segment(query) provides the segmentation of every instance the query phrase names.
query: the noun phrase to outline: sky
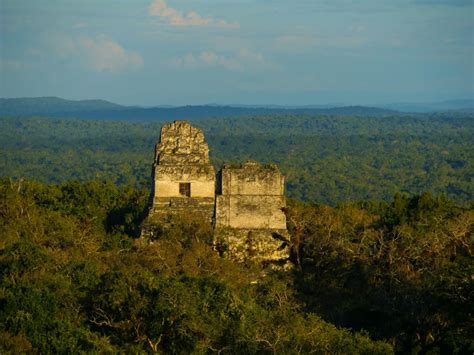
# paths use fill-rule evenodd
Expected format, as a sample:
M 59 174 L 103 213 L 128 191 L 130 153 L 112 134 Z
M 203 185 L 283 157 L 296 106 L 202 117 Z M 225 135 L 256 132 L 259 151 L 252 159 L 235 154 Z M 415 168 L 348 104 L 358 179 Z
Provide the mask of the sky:
M 399 102 L 425 102 L 474 98 L 474 0 L 188 0 L 0 0 L 0 97 L 58 96 L 69 99 L 103 99 L 126 105 L 247 104 L 304 105 L 325 104 L 377 104 Z

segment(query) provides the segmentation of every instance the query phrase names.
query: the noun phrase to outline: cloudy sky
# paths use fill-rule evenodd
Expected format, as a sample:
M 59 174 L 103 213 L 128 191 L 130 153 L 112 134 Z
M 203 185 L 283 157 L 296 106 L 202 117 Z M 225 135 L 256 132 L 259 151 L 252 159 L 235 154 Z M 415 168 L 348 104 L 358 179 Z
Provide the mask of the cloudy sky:
M 472 98 L 474 94 L 474 0 L 148 0 L 0 0 L 0 97 L 58 96 L 70 99 L 100 98 L 123 104 L 150 105 L 170 105 L 211 103 L 272 104 L 323 104 L 327 103 L 374 104 L 406 101 L 411 102 Z

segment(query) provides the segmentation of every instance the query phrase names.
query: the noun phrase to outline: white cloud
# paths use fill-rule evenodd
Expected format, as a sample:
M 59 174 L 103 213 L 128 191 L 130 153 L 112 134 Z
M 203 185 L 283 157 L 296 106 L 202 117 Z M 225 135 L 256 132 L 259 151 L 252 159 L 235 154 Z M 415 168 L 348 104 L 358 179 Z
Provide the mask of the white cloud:
M 137 52 L 125 50 L 120 44 L 106 37 L 100 36 L 97 38 L 88 38 L 84 37 L 79 40 L 79 47 L 84 48 L 89 66 L 96 71 L 120 71 L 126 69 L 136 69 L 143 66 L 143 59 Z
M 364 32 L 366 29 L 367 28 L 363 25 L 353 25 L 349 27 L 349 29 L 351 32 L 358 33 Z
M 319 47 L 324 48 L 336 48 L 345 49 L 358 48 L 366 45 L 368 41 L 366 37 L 351 35 L 344 35 L 328 37 L 322 37 L 303 35 L 286 35 L 276 38 L 277 49 L 294 51 L 309 50 Z M 350 30 L 356 32 L 364 31 L 359 28 L 355 29 Z
M 171 26 L 209 26 L 223 28 L 238 28 L 241 26 L 237 23 L 229 23 L 223 20 L 218 20 L 211 18 L 207 18 L 203 17 L 194 11 L 184 13 L 174 8 L 168 6 L 165 0 L 154 0 L 149 6 L 149 15 L 153 16 L 157 16 L 167 21 Z
M 74 29 L 80 29 L 89 27 L 88 23 L 80 22 L 75 24 L 71 27 Z
M 403 41 L 399 38 L 391 38 L 393 39 L 389 40 L 389 44 L 393 47 L 402 47 L 403 45 Z
M 129 70 L 140 69 L 143 65 L 143 59 L 139 53 L 134 51 L 126 50 L 117 42 L 104 35 L 100 35 L 96 37 L 90 37 L 64 38 L 57 43 L 56 47 L 60 56 L 63 58 L 77 59 L 88 68 L 97 72 L 110 72 L 114 73 Z
M 23 69 L 25 66 L 22 61 L 17 60 L 13 60 L 2 58 L 0 58 L 0 71 L 5 72 L 10 71 L 14 71 Z
M 204 51 L 199 54 L 188 54 L 181 58 L 177 58 L 171 61 L 172 65 L 183 68 L 214 67 L 220 67 L 232 71 L 237 71 L 241 72 L 249 70 L 275 70 L 279 68 L 276 64 L 265 59 L 261 53 L 255 53 L 247 49 L 242 49 L 231 55 L 226 55 L 220 54 L 210 51 Z

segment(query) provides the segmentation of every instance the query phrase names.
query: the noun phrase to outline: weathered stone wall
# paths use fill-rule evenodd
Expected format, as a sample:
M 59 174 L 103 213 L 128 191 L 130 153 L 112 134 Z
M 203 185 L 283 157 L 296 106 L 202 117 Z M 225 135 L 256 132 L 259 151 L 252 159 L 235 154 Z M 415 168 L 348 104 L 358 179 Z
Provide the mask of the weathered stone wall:
M 192 126 L 187 121 L 176 121 L 172 123 L 164 125 L 161 130 L 160 142 L 155 146 L 155 163 L 161 166 L 168 165 L 168 166 L 185 165 L 209 165 L 209 151 L 207 143 L 205 141 L 203 131 Z
M 191 183 L 191 197 L 209 197 L 214 198 L 215 192 L 215 175 L 214 168 L 210 165 L 193 165 L 187 166 L 177 165 L 173 166 L 167 165 L 156 165 L 154 169 L 154 197 L 181 197 L 179 190 L 179 183 L 186 182 Z
M 286 223 L 286 217 L 283 210 L 286 205 L 286 201 L 284 197 L 284 178 L 276 165 L 261 165 L 255 162 L 247 162 L 239 165 L 225 165 L 219 173 L 215 215 L 215 235 L 216 245 L 223 254 L 233 259 L 241 261 L 245 260 L 266 261 L 277 262 L 289 258 L 289 244 Z
M 183 121 L 177 121 L 162 126 L 159 144 L 155 146 L 155 156 L 152 175 L 154 180 L 148 215 L 143 224 L 142 235 L 148 235 L 153 234 L 153 226 L 164 222 L 168 215 L 183 214 L 200 216 L 211 223 L 214 213 L 215 187 L 215 171 L 209 160 L 209 150 L 202 131 Z M 189 194 L 184 194 L 180 189 L 180 184 L 189 184 L 188 189 Z
M 237 165 L 225 165 L 219 174 L 218 183 L 219 187 L 216 199 L 216 209 L 215 224 L 217 228 L 229 227 L 233 228 L 278 229 L 286 229 L 286 217 L 282 210 L 285 206 L 284 189 L 284 179 L 276 165 L 262 165 L 252 161 Z
M 223 228 L 228 227 L 232 228 L 277 229 L 286 229 L 286 217 L 282 209 L 287 205 L 283 196 L 247 195 L 220 195 L 216 197 L 216 211 L 215 224 L 216 228 Z
M 287 234 L 286 229 L 282 230 L 254 229 L 241 229 L 226 228 L 216 230 L 215 235 L 215 242 L 218 249 L 223 256 L 239 262 L 244 262 L 250 260 L 261 263 L 281 263 L 284 268 L 287 263 L 289 252 L 288 241 L 281 236 Z
M 254 195 L 277 196 L 282 196 L 284 192 L 284 178 L 279 171 L 275 164 L 261 165 L 252 161 L 245 162 L 247 163 L 236 165 L 225 165 L 220 173 L 221 187 L 221 195 Z

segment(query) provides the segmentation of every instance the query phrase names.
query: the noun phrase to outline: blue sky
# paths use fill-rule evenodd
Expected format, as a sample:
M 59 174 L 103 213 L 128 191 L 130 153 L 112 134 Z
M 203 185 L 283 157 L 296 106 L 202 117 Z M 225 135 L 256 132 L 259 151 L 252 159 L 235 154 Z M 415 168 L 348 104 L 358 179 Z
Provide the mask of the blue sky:
M 286 104 L 297 105 L 334 103 L 357 104 L 376 104 L 405 101 L 414 102 L 470 98 L 474 97 L 474 0 L 192 0 L 54 0 L 0 0 L 0 97 L 58 96 L 71 99 L 101 98 L 123 104 L 150 105 L 170 105 L 211 103 L 242 104 Z

